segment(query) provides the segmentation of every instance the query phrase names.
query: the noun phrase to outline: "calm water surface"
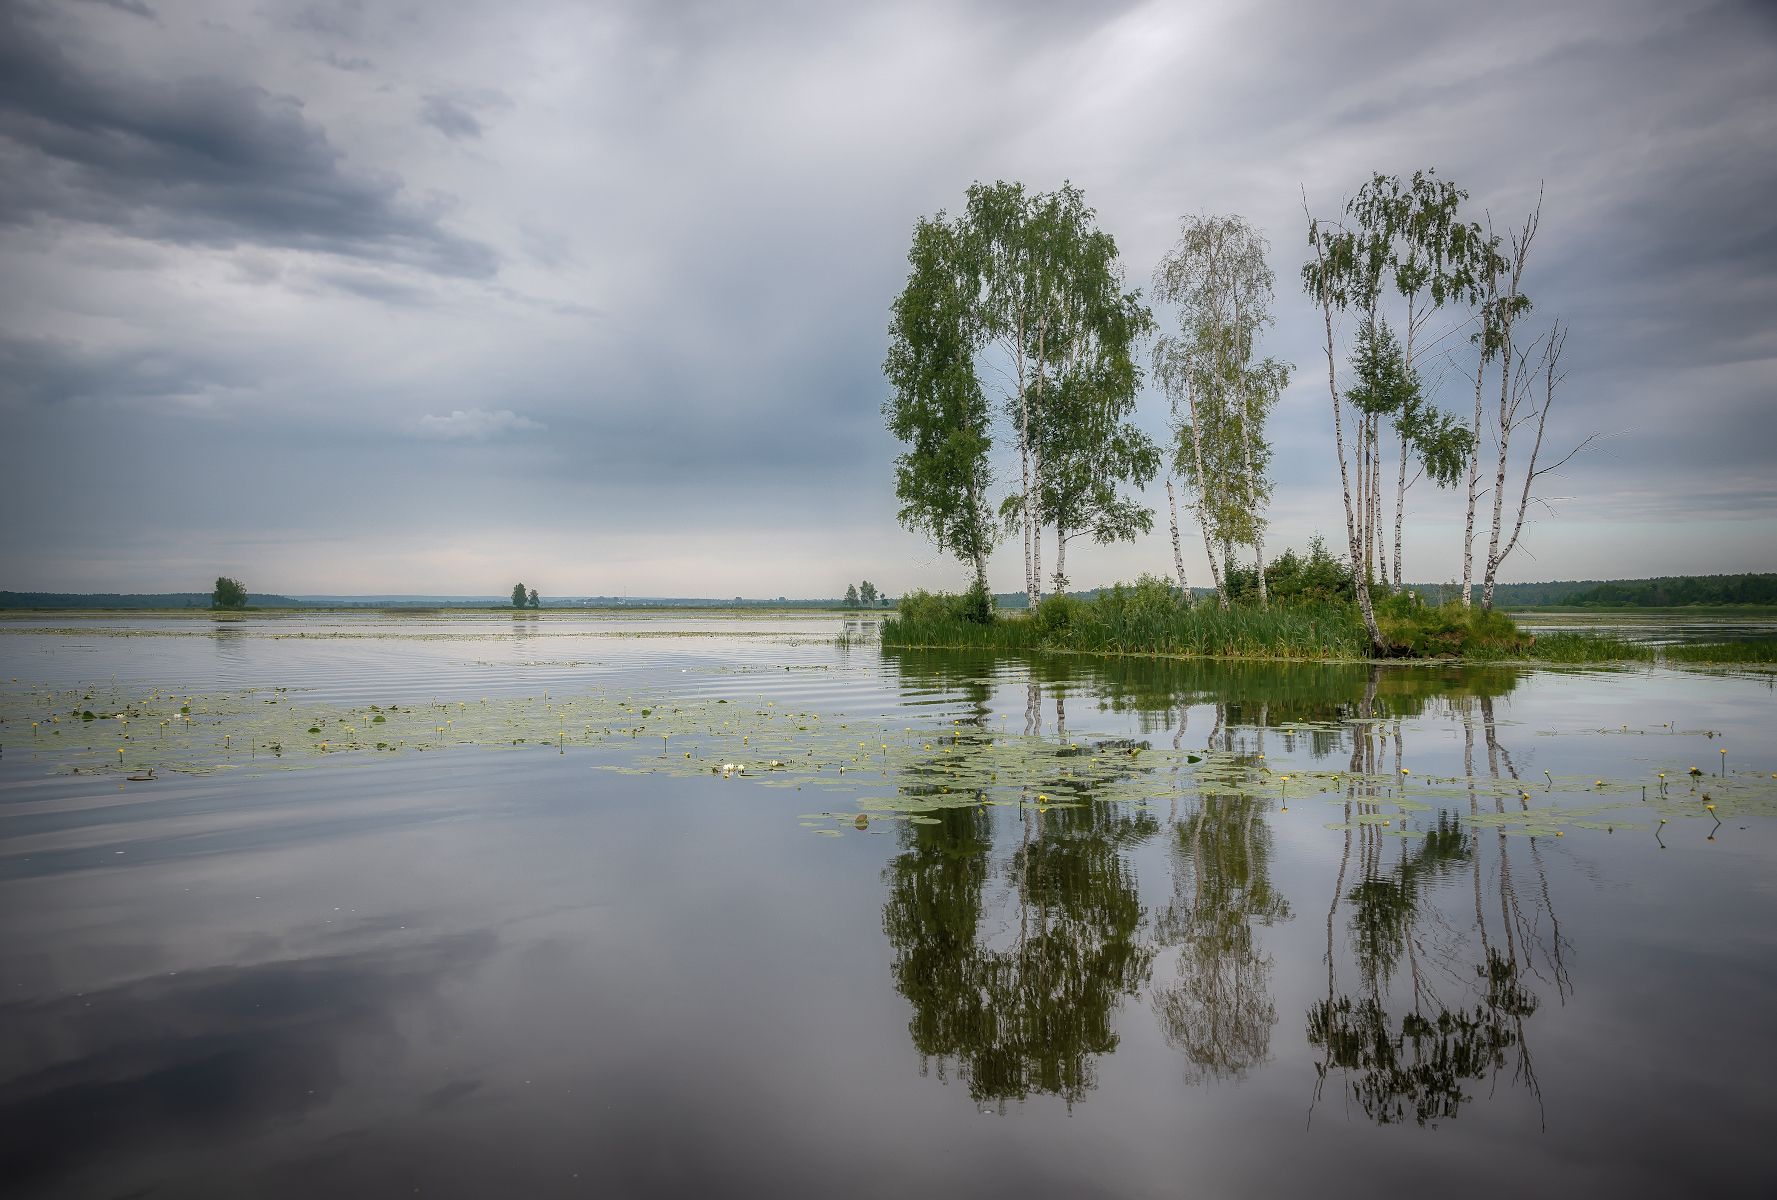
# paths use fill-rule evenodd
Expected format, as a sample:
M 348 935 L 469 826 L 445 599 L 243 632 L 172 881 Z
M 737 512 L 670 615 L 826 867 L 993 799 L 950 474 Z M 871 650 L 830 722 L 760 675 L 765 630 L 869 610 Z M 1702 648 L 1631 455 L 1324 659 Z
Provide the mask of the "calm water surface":
M 1012 660 L 880 649 L 869 625 L 830 620 L 544 616 L 30 618 L 0 622 L 0 1186 L 5 1196 L 1306 1195 L 1773 1195 L 1777 1184 L 1777 699 L 1770 674 Z

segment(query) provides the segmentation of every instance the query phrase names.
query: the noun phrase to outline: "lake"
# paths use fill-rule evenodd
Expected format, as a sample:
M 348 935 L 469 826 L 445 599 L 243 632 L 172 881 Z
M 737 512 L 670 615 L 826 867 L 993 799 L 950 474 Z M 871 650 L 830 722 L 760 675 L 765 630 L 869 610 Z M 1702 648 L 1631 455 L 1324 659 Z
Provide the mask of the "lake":
M 1777 1191 L 1777 696 L 1770 671 L 1269 664 L 995 657 L 881 648 L 872 621 L 813 616 L 544 613 L 18 616 L 0 620 L 0 1172 L 7 1197 L 425 1195 L 1237 1196 L 1770 1195 Z

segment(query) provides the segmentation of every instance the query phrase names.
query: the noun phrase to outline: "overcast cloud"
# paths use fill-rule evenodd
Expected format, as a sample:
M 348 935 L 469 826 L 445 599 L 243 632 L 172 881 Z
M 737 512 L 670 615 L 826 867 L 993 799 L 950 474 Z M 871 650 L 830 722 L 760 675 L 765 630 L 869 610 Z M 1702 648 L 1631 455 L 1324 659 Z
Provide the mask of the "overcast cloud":
M 1142 288 L 1186 212 L 1242 212 L 1272 239 L 1278 322 L 1263 348 L 1299 368 L 1276 419 L 1274 547 L 1339 529 L 1337 480 L 1314 312 L 1300 294 L 1301 196 L 1330 213 L 1372 173 L 1436 167 L 1503 227 L 1546 192 L 1529 282 L 1538 320 L 1570 320 L 1568 384 L 1551 440 L 1605 435 L 1553 488 L 1568 498 L 1531 528 L 1512 579 L 1777 569 L 1777 8 L 1680 0 L 1452 5 L 1413 3 L 886 4 L 280 3 L 89 2 L 0 4 L 0 468 L 9 518 L 0 529 L 0 588 L 147 591 L 198 589 L 224 571 L 265 592 L 498 593 L 520 576 L 547 594 L 833 595 L 863 576 L 890 590 L 958 584 L 965 572 L 894 526 L 893 442 L 881 426 L 886 325 L 916 218 L 959 203 L 974 179 L 1081 185 Z M 1437 580 L 1456 574 L 1461 514 L 1452 497 L 1419 489 L 1408 537 L 1408 575 Z M 1169 565 L 1158 537 L 1069 555 L 1082 587 Z M 1460 360 L 1443 373 L 1444 403 L 1462 404 Z M 993 582 L 1019 587 L 1021 566 L 1003 551 Z M 1165 404 L 1147 394 L 1144 421 L 1160 433 Z

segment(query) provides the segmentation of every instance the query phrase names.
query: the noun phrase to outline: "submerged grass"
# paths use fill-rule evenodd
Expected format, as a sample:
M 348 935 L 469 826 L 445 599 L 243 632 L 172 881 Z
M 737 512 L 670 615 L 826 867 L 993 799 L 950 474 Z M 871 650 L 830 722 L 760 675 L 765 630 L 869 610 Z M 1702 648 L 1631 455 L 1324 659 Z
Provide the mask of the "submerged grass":
M 1608 635 L 1562 632 L 1538 636 L 1530 646 L 1528 657 L 1536 661 L 1563 664 L 1650 662 L 1656 657 L 1652 647 Z
M 1687 663 L 1728 664 L 1777 663 L 1777 640 L 1767 639 L 1727 642 L 1667 646 L 1663 654 L 1668 661 Z

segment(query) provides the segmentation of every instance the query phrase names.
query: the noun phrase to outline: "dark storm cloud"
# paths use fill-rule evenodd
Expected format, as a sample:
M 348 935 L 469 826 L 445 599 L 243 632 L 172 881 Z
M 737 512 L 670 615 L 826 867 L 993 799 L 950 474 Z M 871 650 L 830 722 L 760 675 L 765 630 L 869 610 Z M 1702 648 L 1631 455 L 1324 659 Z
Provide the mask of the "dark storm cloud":
M 438 213 L 405 197 L 399 179 L 352 167 L 297 101 L 240 81 L 208 76 L 152 80 L 88 65 L 52 36 L 40 11 L 14 5 L 0 9 L 0 171 L 12 182 L 0 196 L 0 223 L 71 219 L 163 241 L 227 247 L 245 243 L 387 261 L 442 274 L 487 278 L 498 263 L 490 247 L 446 230 Z
M 141 0 L 85 0 L 89 3 L 94 3 L 149 20 L 158 20 L 157 13 Z
M 210 386 L 243 384 L 251 376 L 237 365 L 221 363 L 181 348 L 98 348 L 59 338 L 14 336 L 0 331 L 0 407 L 30 404 L 42 406 L 80 402 L 109 404 L 194 397 Z
M 342 71 L 351 72 L 366 72 L 375 69 L 375 61 L 360 55 L 341 55 L 330 51 L 321 56 L 321 61 L 330 66 Z
M 482 123 L 468 108 L 448 97 L 434 94 L 424 98 L 421 107 L 421 117 L 426 123 L 451 139 L 468 138 L 479 138 L 483 131 Z

